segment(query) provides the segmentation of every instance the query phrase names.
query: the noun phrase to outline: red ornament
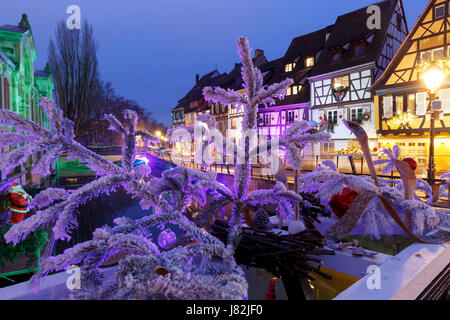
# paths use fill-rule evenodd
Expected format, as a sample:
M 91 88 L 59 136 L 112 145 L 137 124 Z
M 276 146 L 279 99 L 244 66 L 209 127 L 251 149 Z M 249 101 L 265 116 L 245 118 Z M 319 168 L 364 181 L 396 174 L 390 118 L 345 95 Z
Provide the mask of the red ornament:
M 401 161 L 405 162 L 408 163 L 408 164 L 413 171 L 415 171 L 417 168 L 417 163 L 414 159 L 410 158 L 406 158 Z
M 345 214 L 354 201 L 355 199 L 359 194 L 359 193 L 348 188 L 344 188 L 342 192 L 339 194 L 334 195 L 331 199 L 330 204 L 331 209 L 332 209 L 336 216 L 340 218 Z
M 295 117 L 297 120 L 298 116 L 298 115 L 296 115 Z
M 321 120 L 324 118 L 322 117 L 318 118 Z
M 275 284 L 275 280 L 273 279 L 270 280 L 269 288 L 266 294 L 265 300 L 276 300 Z
M 339 115 L 339 118 L 342 119 L 343 117 L 343 115 Z
M 373 152 L 377 152 L 378 150 L 377 146 L 376 148 L 375 146 L 372 151 Z

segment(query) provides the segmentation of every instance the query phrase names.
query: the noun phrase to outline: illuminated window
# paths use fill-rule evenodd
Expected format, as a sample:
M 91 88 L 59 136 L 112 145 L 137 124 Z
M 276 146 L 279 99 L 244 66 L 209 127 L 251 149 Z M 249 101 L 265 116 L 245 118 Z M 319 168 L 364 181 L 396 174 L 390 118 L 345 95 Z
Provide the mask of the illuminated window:
M 322 143 L 321 146 L 321 150 L 322 154 L 330 154 L 334 153 L 335 145 L 334 147 L 334 142 L 330 142 L 326 143 Z
M 286 94 L 288 95 L 292 95 L 292 87 L 288 87 L 290 88 L 287 88 L 287 93 Z
M 336 90 L 344 88 L 348 88 L 349 84 L 349 76 L 347 75 L 348 76 L 337 77 L 333 79 L 333 88 Z
M 238 119 L 234 118 L 232 119 L 231 120 L 231 129 L 236 129 L 237 127 L 237 120 Z
M 298 93 L 298 86 L 296 85 L 292 87 L 292 93 L 293 95 L 297 95 Z
M 435 8 L 435 19 L 438 19 L 444 17 L 445 13 L 445 5 L 442 5 Z
M 285 72 L 289 72 L 293 71 L 294 67 L 295 69 L 296 64 L 295 62 L 293 63 L 289 63 L 285 65 Z
M 403 97 L 404 96 L 397 96 L 395 97 L 396 105 L 396 114 L 400 114 L 405 111 L 404 110 Z
M 412 94 L 408 95 L 408 113 L 413 114 L 415 114 L 415 102 L 416 96 L 415 94 Z
M 314 66 L 315 61 L 314 57 L 307 57 L 305 63 L 306 67 L 310 67 Z

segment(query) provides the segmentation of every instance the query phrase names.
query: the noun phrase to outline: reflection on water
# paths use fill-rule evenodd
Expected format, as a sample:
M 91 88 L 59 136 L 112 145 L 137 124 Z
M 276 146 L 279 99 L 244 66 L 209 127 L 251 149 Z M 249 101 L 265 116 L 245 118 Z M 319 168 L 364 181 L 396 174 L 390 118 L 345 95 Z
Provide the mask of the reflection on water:
M 72 238 L 68 241 L 57 241 L 55 249 L 55 254 L 60 254 L 66 249 L 82 242 L 87 241 L 92 239 L 92 234 L 95 229 L 105 225 L 114 226 L 113 220 L 118 217 L 128 217 L 134 219 L 138 219 L 143 217 L 152 213 L 152 209 L 144 210 L 139 206 L 139 201 L 131 198 L 122 187 L 118 187 L 116 192 L 106 195 L 102 195 L 97 198 L 94 198 L 78 208 L 78 227 L 71 234 Z M 154 242 L 157 243 L 156 239 L 160 232 L 158 228 L 151 229 Z M 179 236 L 180 230 L 175 226 L 168 224 L 167 226 Z

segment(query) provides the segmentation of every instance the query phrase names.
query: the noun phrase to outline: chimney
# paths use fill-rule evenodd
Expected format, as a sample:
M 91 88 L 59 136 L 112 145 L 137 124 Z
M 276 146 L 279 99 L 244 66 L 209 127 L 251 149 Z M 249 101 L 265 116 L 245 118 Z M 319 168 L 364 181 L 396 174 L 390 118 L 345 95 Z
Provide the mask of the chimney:
M 196 83 L 198 83 L 200 79 L 200 75 L 198 74 L 195 75 Z
M 264 55 L 264 50 L 260 49 L 255 49 L 254 55 L 254 59 L 257 59 L 259 56 Z

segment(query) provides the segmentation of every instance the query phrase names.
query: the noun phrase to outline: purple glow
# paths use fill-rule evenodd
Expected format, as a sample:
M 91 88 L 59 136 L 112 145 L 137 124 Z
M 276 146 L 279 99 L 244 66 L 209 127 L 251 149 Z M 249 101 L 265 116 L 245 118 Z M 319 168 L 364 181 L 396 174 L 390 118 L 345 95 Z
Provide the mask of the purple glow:
M 169 230 L 165 230 L 161 232 L 158 237 L 158 245 L 162 248 L 169 248 L 175 244 L 176 240 L 176 235 L 173 231 Z

